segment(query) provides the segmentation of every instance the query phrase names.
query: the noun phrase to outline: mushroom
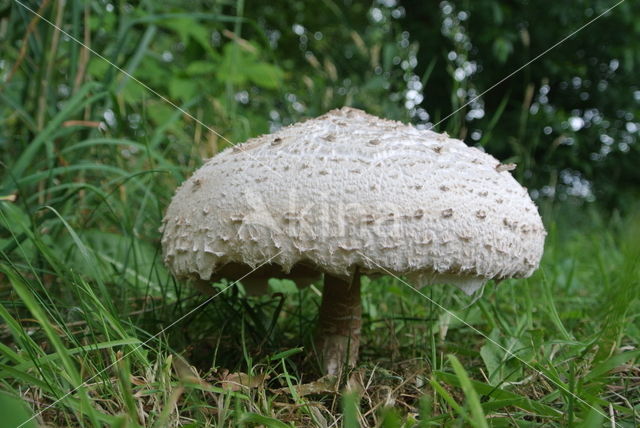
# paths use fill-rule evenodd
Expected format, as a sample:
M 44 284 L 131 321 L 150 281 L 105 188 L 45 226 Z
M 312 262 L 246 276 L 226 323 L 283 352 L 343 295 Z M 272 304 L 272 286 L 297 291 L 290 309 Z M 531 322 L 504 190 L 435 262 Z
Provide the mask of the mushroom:
M 164 261 L 175 276 L 203 281 L 239 278 L 249 292 L 265 292 L 267 280 L 272 277 L 292 278 L 302 287 L 324 277 L 323 294 L 314 344 L 324 373 L 335 374 L 357 362 L 361 324 L 360 275 L 389 274 L 405 276 L 418 285 L 449 283 L 471 295 L 490 279 L 521 278 L 530 276 L 540 262 L 546 233 L 538 211 L 525 189 L 510 175 L 511 165 L 503 165 L 491 156 L 448 136 L 369 115 L 362 111 L 346 107 L 241 143 L 214 156 L 179 187 L 165 214 L 162 241 Z

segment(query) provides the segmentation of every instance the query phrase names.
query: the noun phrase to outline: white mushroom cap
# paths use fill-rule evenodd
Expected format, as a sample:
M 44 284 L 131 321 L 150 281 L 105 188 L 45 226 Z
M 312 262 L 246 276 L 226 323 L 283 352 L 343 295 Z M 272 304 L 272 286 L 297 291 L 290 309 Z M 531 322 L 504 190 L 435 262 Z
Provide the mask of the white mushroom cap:
M 167 210 L 162 241 L 165 262 L 176 276 L 207 280 L 246 272 L 272 259 L 265 276 L 274 276 L 274 265 L 284 273 L 312 280 L 317 271 L 348 278 L 358 266 L 361 273 L 408 275 L 416 284 L 451 283 L 471 294 L 488 280 L 530 276 L 539 265 L 546 233 L 536 207 L 525 190 L 508 172 L 513 167 L 500 164 L 495 158 L 448 136 L 372 116 L 353 108 L 342 108 L 225 150 L 208 161 L 180 186 Z

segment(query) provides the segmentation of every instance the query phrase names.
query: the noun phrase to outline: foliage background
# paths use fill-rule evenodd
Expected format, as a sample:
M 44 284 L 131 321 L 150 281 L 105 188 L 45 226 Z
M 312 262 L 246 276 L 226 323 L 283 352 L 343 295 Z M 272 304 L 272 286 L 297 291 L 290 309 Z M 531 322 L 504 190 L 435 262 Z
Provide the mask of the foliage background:
M 498 2 L 491 0 L 448 2 L 391 1 L 366 1 L 276 2 L 252 4 L 201 1 L 130 4 L 95 2 L 88 8 L 72 1 L 59 12 L 46 7 L 50 21 L 59 20 L 72 37 L 89 41 L 90 47 L 234 142 L 310 116 L 347 104 L 378 114 L 446 132 L 483 147 L 500 158 L 520 163 L 519 179 L 534 190 L 533 195 L 549 198 L 573 196 L 614 206 L 622 196 L 639 188 L 638 110 L 640 103 L 640 88 L 637 78 L 640 56 L 635 41 L 640 35 L 637 3 L 627 1 L 481 97 L 477 96 L 611 6 L 612 2 Z M 106 122 L 108 135 L 139 140 L 175 114 L 175 109 L 66 37 L 57 36 L 55 52 L 51 52 L 52 35 L 48 24 L 40 22 L 33 30 L 47 33 L 5 45 L 2 67 L 7 79 L 2 91 L 5 122 L 0 135 L 5 162 L 16 156 L 13 140 L 27 141 L 55 114 L 55 106 L 68 100 L 84 82 L 94 81 L 112 92 L 101 103 L 92 105 L 85 117 Z M 208 156 L 225 145 L 205 129 L 194 143 L 195 122 L 181 121 L 172 124 L 160 145 L 192 145 Z M 28 11 L 7 0 L 3 1 L 4 31 L 16 35 L 34 16 Z M 38 103 L 16 112 L 16 100 L 27 91 Z M 34 59 L 13 69 L 24 43 L 29 49 L 21 54 Z
M 274 405 L 270 390 L 307 381 L 296 354 L 314 323 L 313 292 L 293 293 L 290 284 L 274 282 L 271 287 L 287 296 L 252 300 L 232 290 L 168 334 L 153 336 L 204 300 L 187 285 L 175 282 L 160 264 L 158 224 L 176 186 L 203 161 L 228 145 L 346 104 L 450 134 L 519 166 L 515 173 L 538 203 L 550 232 L 543 269 L 517 291 L 492 291 L 472 308 L 453 290 L 434 288 L 429 295 L 510 349 L 523 349 L 522 359 L 584 398 L 583 403 L 549 385 L 531 386 L 532 370 L 464 327 L 389 279 L 366 284 L 364 361 L 375 388 L 366 392 L 369 405 L 356 416 L 362 424 L 411 423 L 414 414 L 431 423 L 482 423 L 476 409 L 487 413 L 509 408 L 505 420 L 597 423 L 599 416 L 585 402 L 606 410 L 611 402 L 622 419 L 637 418 L 638 396 L 636 352 L 640 253 L 636 202 L 640 194 L 639 106 L 640 4 L 629 0 L 495 87 L 502 79 L 614 4 L 610 1 L 492 0 L 431 1 L 403 0 L 246 1 L 0 0 L 0 318 L 0 389 L 40 410 L 94 374 L 101 382 L 63 400 L 59 407 L 47 410 L 41 420 L 60 425 L 157 424 L 211 423 L 213 413 L 221 426 L 283 418 L 294 424 L 340 421 L 341 401 L 330 394 L 312 405 L 302 397 L 291 399 L 286 411 Z M 238 398 L 212 385 L 223 367 L 274 378 L 257 392 Z M 444 352 L 462 357 L 480 397 L 453 389 L 468 384 Z M 182 355 L 200 369 L 197 382 L 171 366 L 174 355 Z M 378 411 L 390 407 L 392 396 L 403 417 Z M 110 365 L 125 352 L 127 356 L 115 371 Z

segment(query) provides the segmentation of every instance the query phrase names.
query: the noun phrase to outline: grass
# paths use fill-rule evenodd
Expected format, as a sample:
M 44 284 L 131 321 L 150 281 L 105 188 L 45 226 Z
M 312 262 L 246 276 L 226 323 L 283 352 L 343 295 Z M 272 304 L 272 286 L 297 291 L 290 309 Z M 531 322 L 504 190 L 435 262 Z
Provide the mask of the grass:
M 0 387 L 5 395 L 22 398 L 35 412 L 45 411 L 35 420 L 53 425 L 194 426 L 264 425 L 269 426 L 352 426 L 525 425 L 598 426 L 612 414 L 618 426 L 635 426 L 640 402 L 638 304 L 640 253 L 640 215 L 605 219 L 594 207 L 581 214 L 566 204 L 545 211 L 549 235 L 542 267 L 531 279 L 489 285 L 483 297 L 474 304 L 451 287 L 439 286 L 423 290 L 429 298 L 455 313 L 455 318 L 394 278 L 365 279 L 363 292 L 365 313 L 361 365 L 341 384 L 316 381 L 299 347 L 308 345 L 320 298 L 310 289 L 298 291 L 289 282 L 271 280 L 273 295 L 247 299 L 240 288 L 232 287 L 201 309 L 190 312 L 206 299 L 187 284 L 177 283 L 166 272 L 159 258 L 157 226 L 171 188 L 156 184 L 180 168 L 124 170 L 110 166 L 122 161 L 115 142 L 78 143 L 85 150 L 64 149 L 77 156 L 63 166 L 37 173 L 39 178 L 101 174 L 101 178 L 62 181 L 0 205 L 1 249 L 1 306 Z M 101 151 L 103 166 L 95 167 L 95 151 Z M 149 150 L 141 150 L 144 164 L 154 157 Z M 158 163 L 169 165 L 168 159 L 156 157 Z M 38 202 L 47 193 L 47 204 Z
M 309 345 L 320 297 L 314 289 L 297 290 L 291 282 L 271 280 L 271 295 L 248 299 L 241 287 L 218 284 L 222 293 L 210 302 L 191 285 L 173 280 L 161 263 L 158 228 L 165 208 L 176 186 L 196 167 L 201 156 L 215 153 L 219 142 L 200 125 L 144 94 L 132 95 L 130 84 L 98 66 L 80 46 L 58 40 L 49 26 L 40 23 L 27 30 L 33 16 L 16 7 L 7 19 L 5 38 L 31 44 L 23 60 L 16 44 L 7 44 L 7 57 L 22 62 L 15 75 L 0 87 L 2 171 L 0 188 L 0 409 L 12 426 L 37 413 L 30 426 L 338 426 L 422 427 L 431 426 L 637 426 L 640 415 L 640 299 L 640 210 L 636 207 L 611 214 L 590 205 L 544 203 L 541 208 L 549 233 L 542 268 L 530 279 L 488 285 L 483 297 L 474 303 L 452 287 L 438 286 L 422 290 L 428 300 L 395 278 L 363 279 L 364 320 L 361 365 L 338 382 L 317 378 L 303 348 Z M 222 99 L 196 95 L 190 100 L 175 99 L 198 117 L 217 117 L 222 130 L 233 128 L 237 138 L 260 131 L 248 107 L 233 106 L 234 81 L 221 84 Z M 136 20 L 117 26 L 117 43 L 93 34 L 92 45 L 132 73 L 151 79 L 150 41 L 135 45 L 126 38 Z M 68 17 L 72 34 L 82 39 L 84 22 L 109 19 L 77 2 L 54 3 L 56 7 L 44 11 L 50 19 Z M 152 39 L 167 17 L 151 14 L 144 18 L 152 30 L 145 30 L 143 40 Z M 224 20 L 241 32 L 238 18 L 214 13 L 197 19 Z M 182 26 L 180 37 L 199 38 L 196 27 Z M 69 94 L 62 97 L 48 80 L 69 86 Z M 113 123 L 105 130 L 95 124 L 110 113 Z M 213 114 L 208 108 L 230 111 L 222 115 Z M 262 65 L 260 56 L 244 58 Z M 57 54 L 42 54 L 55 45 Z

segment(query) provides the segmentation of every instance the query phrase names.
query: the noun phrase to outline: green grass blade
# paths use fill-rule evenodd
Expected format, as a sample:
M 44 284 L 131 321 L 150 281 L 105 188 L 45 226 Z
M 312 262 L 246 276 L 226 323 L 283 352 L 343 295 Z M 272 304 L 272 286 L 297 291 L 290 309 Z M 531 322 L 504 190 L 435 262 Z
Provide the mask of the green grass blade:
M 71 390 L 78 394 L 82 403 L 81 411 L 91 420 L 94 426 L 99 426 L 98 422 L 97 415 L 85 388 L 75 362 L 54 329 L 50 320 L 25 283 L 10 270 L 6 268 L 4 271 L 14 289 L 32 314 L 38 321 L 45 333 L 48 339 L 58 354 L 71 385 Z
M 474 426 L 482 428 L 488 428 L 485 415 L 483 410 L 477 393 L 466 371 L 458 359 L 453 355 L 449 355 L 448 357 L 454 371 L 459 380 L 462 389 L 464 393 L 471 412 L 471 422 Z
M 102 86 L 98 83 L 88 83 L 81 88 L 65 105 L 63 109 L 53 118 L 48 122 L 46 126 L 36 137 L 33 141 L 31 141 L 12 167 L 12 174 L 16 177 L 21 177 L 28 166 L 36 161 L 41 145 L 50 140 L 56 135 L 63 122 L 71 117 L 77 111 L 95 102 L 106 95 L 106 92 L 92 97 L 88 97 L 89 93 L 98 89 Z

